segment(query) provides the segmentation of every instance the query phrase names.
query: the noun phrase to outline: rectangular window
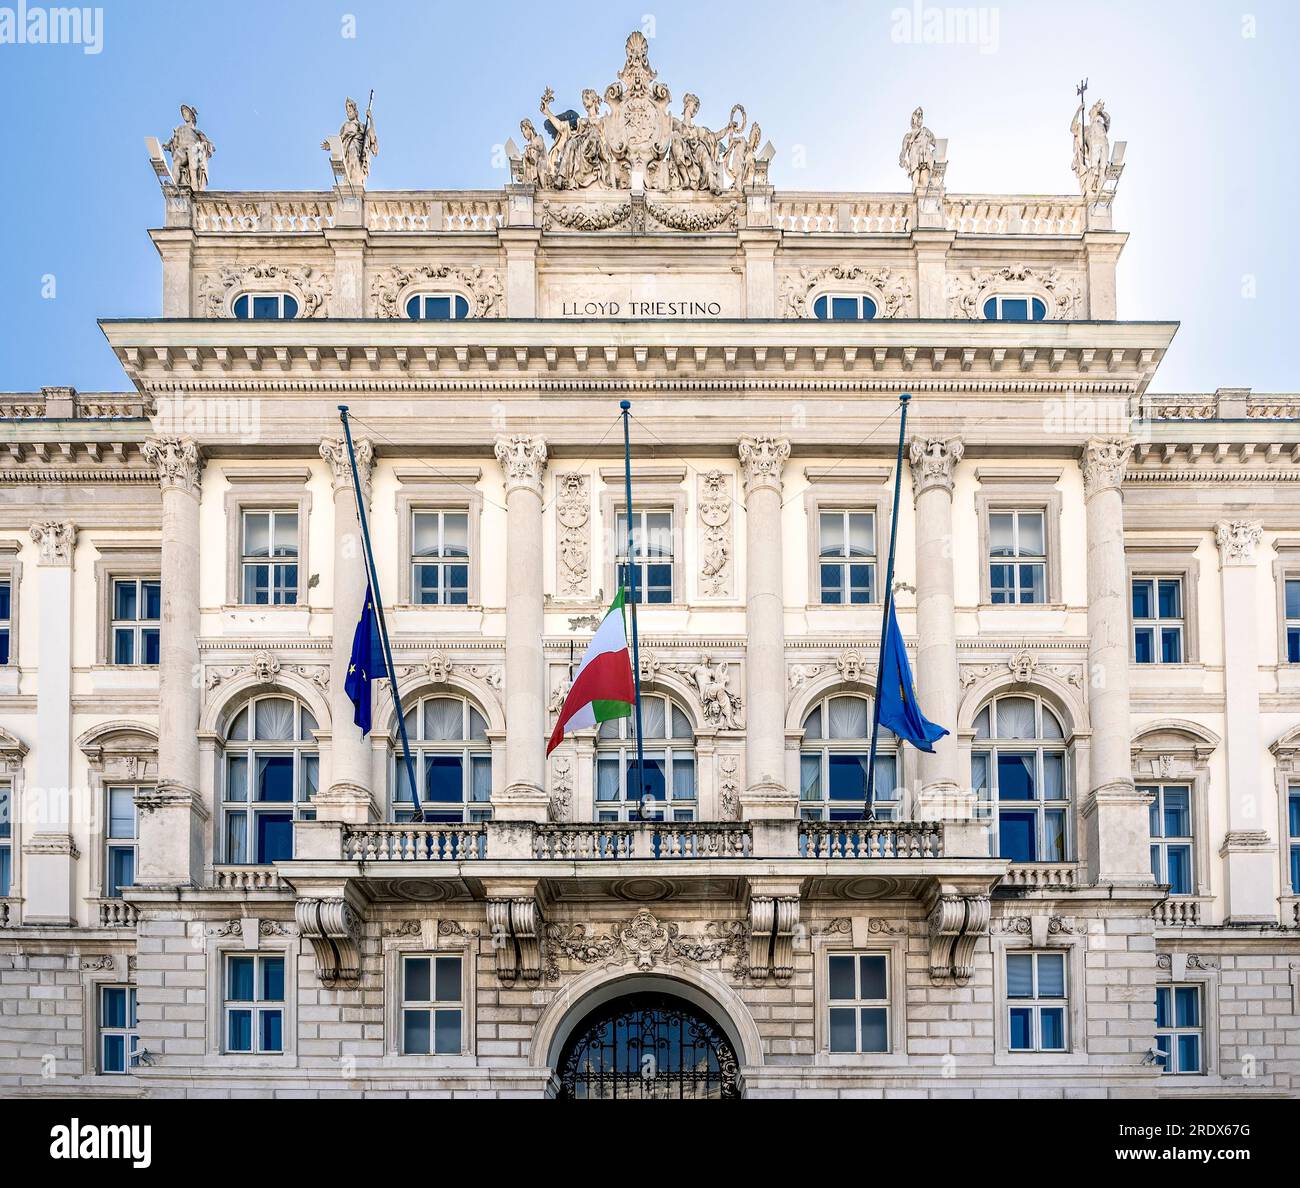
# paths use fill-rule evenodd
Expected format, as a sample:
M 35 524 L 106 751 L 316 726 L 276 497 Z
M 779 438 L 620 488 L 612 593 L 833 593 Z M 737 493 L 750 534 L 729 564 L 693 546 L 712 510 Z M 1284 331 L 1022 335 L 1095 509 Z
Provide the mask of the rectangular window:
M 116 985 L 100 985 L 99 990 L 99 1072 L 103 1074 L 125 1074 L 137 1067 L 138 1034 L 137 1029 L 136 989 L 130 986 Z
M 1004 510 L 989 512 L 990 584 L 990 600 L 992 604 L 1039 604 L 1047 602 L 1047 574 L 1045 512 L 1041 510 Z
M 1203 1055 L 1202 988 L 1197 985 L 1164 985 L 1156 988 L 1156 1031 L 1155 1044 L 1158 1062 L 1164 1073 L 1174 1075 L 1200 1074 L 1204 1072 Z
M 1289 868 L 1291 894 L 1300 896 L 1300 785 L 1291 785 L 1288 790 L 1288 806 Z
M 672 510 L 639 510 L 634 512 L 633 521 L 632 553 L 638 603 L 671 603 L 673 599 L 673 579 L 674 551 Z M 616 558 L 618 580 L 632 599 L 631 582 L 628 563 L 628 519 L 625 511 L 618 511 L 615 518 L 615 539 L 612 551 Z
M 990 841 L 993 854 L 1017 862 L 1067 862 L 1073 860 L 1070 827 L 1070 765 L 1064 752 L 1035 748 L 1023 750 L 1004 749 L 1000 746 L 994 751 L 973 751 L 971 758 L 972 787 L 976 790 L 978 816 L 991 822 Z
M 1152 796 L 1149 813 L 1151 843 L 1150 848 L 1151 869 L 1156 882 L 1169 885 L 1172 895 L 1195 895 L 1195 878 L 1193 866 L 1194 847 L 1191 805 L 1191 788 L 1187 785 L 1139 786 L 1138 791 Z
M 421 955 L 402 957 L 402 1052 L 407 1055 L 460 1054 L 462 1050 L 463 991 L 462 957 Z
M 285 960 L 283 956 L 231 955 L 226 956 L 225 1007 L 226 1051 L 232 1053 L 279 1053 L 283 1051 L 283 1034 L 285 991 Z
M 9 897 L 12 878 L 12 840 L 13 836 L 12 805 L 12 786 L 0 783 L 0 897 Z
M 157 665 L 159 661 L 161 602 L 161 582 L 157 579 L 114 579 L 112 584 L 111 663 L 115 665 Z
M 426 605 L 464 605 L 468 603 L 469 577 L 469 515 L 467 511 L 449 511 L 412 511 L 412 602 Z
M 136 787 L 112 787 L 107 790 L 106 853 L 104 895 L 111 898 L 120 897 L 123 888 L 133 885 L 137 859 L 138 831 L 137 812 L 135 800 Z
M 250 605 L 296 605 L 298 600 L 299 515 L 296 510 L 247 510 L 242 513 L 241 556 L 243 603 Z
M 1068 996 L 1064 953 L 1010 952 L 1006 954 L 1009 1049 L 1014 1052 L 1059 1052 L 1067 1050 L 1067 1030 Z
M 876 601 L 876 546 L 875 515 L 872 511 L 820 510 L 818 516 L 818 554 L 820 601 L 823 605 L 864 604 Z
M 1184 662 L 1185 652 L 1184 632 L 1183 585 L 1181 578 L 1137 577 L 1131 582 L 1131 614 L 1133 638 L 1133 661 L 1139 664 L 1179 664 Z
M 1284 585 L 1286 652 L 1287 663 L 1300 664 L 1300 578 L 1287 578 Z
M 864 953 L 846 954 L 834 953 L 828 957 L 829 1049 L 832 1053 L 887 1053 L 890 1049 L 889 956 L 883 953 Z
M 11 660 L 12 609 L 13 589 L 12 579 L 5 578 L 0 581 L 0 666 L 8 665 Z

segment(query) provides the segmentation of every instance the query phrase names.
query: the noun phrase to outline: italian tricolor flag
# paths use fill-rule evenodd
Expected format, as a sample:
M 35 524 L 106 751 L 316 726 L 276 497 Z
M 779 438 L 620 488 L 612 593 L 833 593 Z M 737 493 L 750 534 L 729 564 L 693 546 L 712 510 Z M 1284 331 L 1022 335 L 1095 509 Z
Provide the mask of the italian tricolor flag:
M 567 695 L 547 747 L 547 756 L 558 746 L 565 734 L 618 718 L 631 716 L 635 699 L 635 686 L 624 620 L 624 593 L 621 588 L 589 645 Z

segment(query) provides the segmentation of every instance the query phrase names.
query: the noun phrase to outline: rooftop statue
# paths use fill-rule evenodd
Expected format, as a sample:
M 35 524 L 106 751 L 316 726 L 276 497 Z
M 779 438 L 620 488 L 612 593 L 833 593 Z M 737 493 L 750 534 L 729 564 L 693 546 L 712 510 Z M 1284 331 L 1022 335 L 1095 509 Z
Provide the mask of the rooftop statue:
M 213 143 L 197 128 L 197 111 L 187 104 L 181 104 L 180 111 L 183 123 L 175 128 L 170 139 L 162 147 L 172 155 L 171 173 L 176 186 L 199 191 L 206 191 L 208 182 L 207 161 L 216 152 Z
M 525 144 L 516 163 L 522 181 L 550 190 L 620 189 L 640 188 L 721 193 L 753 183 L 760 158 L 760 129 L 755 123 L 746 137 L 747 117 L 743 106 L 733 105 L 726 126 L 715 131 L 695 121 L 702 105 L 694 94 L 685 95 L 680 115 L 670 112 L 671 94 L 650 65 L 646 37 L 636 31 L 626 41 L 626 61 L 617 79 L 602 93 L 589 88 L 582 91 L 582 114 L 572 110 L 554 112 L 554 91 L 548 87 L 539 103 L 545 129 L 553 137 L 549 150 L 530 119 L 520 123 Z
M 369 105 L 364 120 L 360 118 L 358 106 L 349 96 L 345 101 L 345 121 L 340 127 L 337 139 L 344 180 L 351 186 L 364 187 L 370 166 L 370 158 L 378 154 L 377 136 Z M 321 148 L 332 152 L 332 137 L 322 141 Z
M 1109 130 L 1111 117 L 1105 110 L 1103 101 L 1099 100 L 1091 106 L 1085 125 L 1082 106 L 1076 111 L 1071 128 L 1074 147 L 1072 169 L 1079 181 L 1082 195 L 1090 201 L 1097 201 L 1106 180 L 1110 154 Z
M 912 112 L 910 129 L 903 138 L 899 160 L 900 167 L 909 175 L 915 193 L 929 188 L 936 160 L 936 141 L 933 132 L 925 126 L 923 109 L 919 106 Z

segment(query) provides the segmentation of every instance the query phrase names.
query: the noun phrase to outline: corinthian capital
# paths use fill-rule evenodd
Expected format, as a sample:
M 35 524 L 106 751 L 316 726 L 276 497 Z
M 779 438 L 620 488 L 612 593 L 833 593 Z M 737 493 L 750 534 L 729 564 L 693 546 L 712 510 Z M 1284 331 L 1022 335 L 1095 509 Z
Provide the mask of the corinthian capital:
M 788 440 L 765 434 L 754 436 L 745 436 L 740 439 L 738 450 L 744 473 L 745 494 L 761 487 L 770 486 L 780 491 L 783 465 L 790 455 L 791 447 Z
M 548 457 L 545 441 L 541 436 L 520 435 L 498 436 L 495 445 L 495 456 L 505 471 L 507 494 L 521 486 L 540 495 L 542 488 L 542 477 Z
M 960 438 L 923 438 L 918 436 L 912 439 L 910 446 L 910 464 L 912 473 L 914 497 L 938 486 L 951 495 L 953 488 L 953 469 L 964 455 L 964 445 Z
M 334 493 L 344 489 L 351 491 L 353 483 L 348 454 L 346 439 L 341 437 L 325 438 L 320 442 L 319 455 L 331 465 Z M 353 438 L 353 447 L 358 474 L 364 499 L 370 499 L 374 456 L 373 446 L 367 438 Z
M 31 538 L 38 544 L 40 552 L 40 564 L 54 566 L 67 566 L 71 564 L 76 537 L 76 527 L 69 521 L 44 521 L 31 526 L 30 531 Z
M 1216 524 L 1216 543 L 1220 549 L 1221 566 L 1249 566 L 1255 563 L 1256 548 L 1262 537 L 1262 522 L 1245 520 L 1231 521 L 1224 520 Z
M 142 454 L 145 460 L 158 468 L 161 488 L 177 488 L 198 493 L 202 463 L 196 444 L 190 437 L 157 436 L 146 439 L 142 446 Z
M 1090 439 L 1084 447 L 1081 462 L 1085 491 L 1085 499 L 1089 499 L 1095 494 L 1108 489 L 1118 489 L 1122 482 L 1125 467 L 1133 448 L 1133 439 L 1125 437 Z

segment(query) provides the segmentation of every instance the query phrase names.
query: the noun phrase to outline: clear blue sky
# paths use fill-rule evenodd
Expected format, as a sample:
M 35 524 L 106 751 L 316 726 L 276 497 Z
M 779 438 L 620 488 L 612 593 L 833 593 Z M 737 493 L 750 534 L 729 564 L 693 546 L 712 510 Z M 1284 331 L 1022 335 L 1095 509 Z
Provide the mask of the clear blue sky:
M 195 105 L 218 151 L 210 166 L 213 189 L 328 188 L 331 174 L 319 141 L 340 124 L 345 93 L 363 99 L 372 85 L 381 151 L 371 175 L 371 188 L 490 187 L 504 183 L 493 153 L 552 84 L 560 107 L 579 106 L 580 89 L 613 81 L 628 31 L 641 27 L 651 34 L 651 60 L 678 100 L 689 89 L 702 97 L 704 122 L 721 126 L 732 103 L 742 102 L 777 148 L 772 182 L 789 189 L 900 189 L 897 148 L 913 106 L 923 103 L 930 127 L 950 140 L 948 184 L 951 191 L 1074 193 L 1069 130 L 1076 80 L 1085 74 L 1113 116 L 1112 138 L 1128 140 L 1127 168 L 1115 207 L 1117 227 L 1132 233 L 1120 267 L 1120 316 L 1180 320 L 1183 326 L 1156 382 L 1161 391 L 1200 391 L 1228 385 L 1283 392 L 1300 388 L 1291 360 L 1298 182 L 1293 75 L 1300 38 L 1300 5 L 1293 0 L 1003 3 L 986 7 L 983 45 L 900 40 L 899 4 L 869 0 L 695 0 L 604 0 L 596 4 L 388 0 L 196 3 L 179 0 L 107 0 L 100 54 L 73 46 L 0 45 L 0 95 L 8 132 L 0 166 L 5 206 L 0 226 L 0 391 L 69 383 L 86 391 L 128 386 L 94 319 L 159 314 L 160 266 L 144 230 L 162 222 L 162 200 L 142 143 L 148 133 L 166 139 L 182 100 Z M 41 295 L 51 274 L 56 296 Z

